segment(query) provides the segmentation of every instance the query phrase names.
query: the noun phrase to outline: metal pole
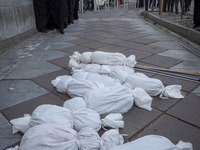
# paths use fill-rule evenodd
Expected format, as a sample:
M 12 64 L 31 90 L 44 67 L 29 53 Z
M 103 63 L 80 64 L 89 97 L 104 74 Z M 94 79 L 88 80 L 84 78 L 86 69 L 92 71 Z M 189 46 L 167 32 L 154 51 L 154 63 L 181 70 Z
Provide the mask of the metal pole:
M 161 15 L 163 11 L 163 8 L 164 0 L 160 0 L 159 13 L 159 15 Z
M 199 84 L 200 80 L 200 79 L 188 77 L 189 76 L 183 76 L 176 74 L 171 73 L 167 72 L 169 73 L 164 72 L 151 69 L 149 69 L 138 67 L 134 67 L 137 69 L 148 72 L 157 74 L 171 77 L 180 79 L 194 82 L 198 82 Z
M 144 68 L 150 68 L 151 69 L 164 71 L 169 72 L 178 73 L 190 75 L 196 76 L 200 76 L 200 72 L 196 72 L 181 70 L 171 69 L 158 67 L 154 67 L 142 65 L 137 64 L 134 66 Z
M 137 12 L 139 8 L 139 0 L 137 0 L 136 2 Z
M 97 9 L 96 0 L 93 0 L 94 6 L 94 12 L 97 12 Z

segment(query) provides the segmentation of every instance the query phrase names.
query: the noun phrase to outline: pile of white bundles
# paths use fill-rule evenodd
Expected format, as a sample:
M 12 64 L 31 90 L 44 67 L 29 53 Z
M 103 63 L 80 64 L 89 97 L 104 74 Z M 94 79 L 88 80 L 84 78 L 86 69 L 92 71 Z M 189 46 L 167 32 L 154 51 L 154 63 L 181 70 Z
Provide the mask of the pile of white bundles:
M 56 78 L 56 79 L 52 81 L 53 86 L 57 88 L 57 90 L 63 93 L 67 93 L 71 97 L 82 97 L 84 100 L 88 108 L 92 109 L 96 111 L 102 116 L 109 115 L 107 114 L 114 113 L 118 113 L 122 114 L 128 112 L 132 107 L 134 102 L 134 100 L 136 105 L 142 108 L 149 110 L 151 110 L 151 105 L 152 99 L 144 90 L 140 88 L 136 88 L 133 90 L 130 85 L 127 84 L 123 85 L 117 80 L 112 79 L 114 78 L 93 73 L 81 72 L 77 72 L 71 77 L 73 78 L 69 83 L 67 78 L 64 76 L 60 76 Z M 107 84 L 107 86 L 104 85 Z
M 71 128 L 67 127 L 63 125 L 53 124 L 41 124 L 43 125 L 38 125 L 31 128 L 27 130 L 22 139 L 19 146 L 13 149 L 20 150 L 107 150 L 113 147 L 123 144 L 124 142 L 123 138 L 119 133 L 118 129 L 113 129 L 106 132 L 100 137 L 98 133 L 93 129 L 89 127 L 85 127 L 83 128 L 78 132 Z
M 62 107 L 54 105 L 46 104 L 44 104 L 39 106 L 33 111 L 31 115 L 26 114 L 24 117 L 13 119 L 9 122 L 11 122 L 13 126 L 13 133 L 15 133 L 19 131 L 23 133 L 25 133 L 29 128 L 37 125 L 46 124 L 58 124 L 62 125 L 66 127 L 73 128 L 77 131 L 80 131 L 80 129 L 86 126 L 93 128 L 95 131 L 99 131 L 101 127 L 101 123 L 100 116 L 96 111 L 89 109 L 83 106 L 84 107 L 76 107 L 78 108 L 72 110 Z M 79 98 L 75 98 L 74 101 L 76 101 L 80 102 Z
M 183 98 L 183 96 L 180 91 L 181 91 L 181 85 L 171 85 L 164 87 L 164 86 L 161 80 L 153 78 L 148 77 L 142 73 L 135 73 L 133 69 L 136 63 L 134 55 L 129 55 L 131 56 L 127 57 L 120 53 L 111 53 L 98 51 L 94 52 L 85 52 L 81 54 L 77 52 L 74 52 L 70 57 L 69 65 L 72 69 L 74 73 L 80 71 L 90 72 L 107 75 L 115 79 L 118 79 L 122 84 L 125 83 L 130 83 L 133 89 L 137 87 L 139 87 L 143 89 L 151 96 L 155 96 L 160 95 L 160 98 L 165 99 L 169 97 L 172 98 Z

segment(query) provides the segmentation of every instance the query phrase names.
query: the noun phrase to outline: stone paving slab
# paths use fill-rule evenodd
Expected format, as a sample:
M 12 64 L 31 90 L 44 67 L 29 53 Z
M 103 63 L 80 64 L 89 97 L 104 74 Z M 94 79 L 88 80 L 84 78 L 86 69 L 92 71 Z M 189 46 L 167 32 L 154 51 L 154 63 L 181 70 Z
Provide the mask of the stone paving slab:
M 172 107 L 174 106 L 172 105 L 174 105 L 180 101 L 180 99 L 171 99 L 173 98 L 166 99 L 162 99 L 157 96 L 158 97 L 153 97 L 152 106 L 152 107 L 164 112 L 165 111 Z
M 17 104 L 28 100 L 35 97 L 42 95 L 47 93 L 48 91 L 29 80 L 4 80 L 0 82 L 0 93 L 1 97 L 0 104 L 0 110 Z
M 136 60 L 139 60 L 152 55 L 152 54 L 145 52 L 144 52 L 137 50 L 133 49 L 129 49 L 122 52 L 126 57 L 127 57 L 131 55 L 135 55 L 136 56 Z
M 169 68 L 175 65 L 177 65 L 177 64 L 182 62 L 182 61 L 175 59 L 163 56 L 153 55 L 154 56 L 150 56 L 146 58 L 140 60 L 140 61 L 154 65 L 160 64 L 158 65 L 161 66 L 165 68 Z
M 28 79 L 32 78 L 45 74 L 55 71 L 60 69 L 60 67 L 59 67 L 47 62 L 26 62 L 21 65 L 7 76 L 6 79 Z
M 133 106 L 133 108 L 127 113 L 122 116 L 124 117 L 123 119 L 125 123 L 125 125 L 123 129 L 120 129 L 120 133 L 124 134 L 128 134 L 128 136 L 124 138 L 126 139 L 129 139 L 135 134 L 154 120 L 162 114 L 161 112 L 155 109 L 154 109 L 150 112 L 146 110 L 139 108 L 135 106 Z
M 21 135 L 17 133 L 18 134 L 13 134 L 11 133 L 12 129 L 12 126 L 11 125 L 5 117 L 4 119 L 4 117 L 1 113 L 0 115 L 0 134 L 1 132 L 0 137 L 0 149 L 2 150 L 13 144 L 14 144 L 20 141 L 22 137 Z
M 199 96 L 195 96 L 190 94 L 191 95 L 189 95 L 183 100 L 182 100 L 173 107 L 167 111 L 167 113 L 180 119 L 190 123 L 190 124 L 200 127 L 200 116 L 199 118 L 200 110 L 200 101 Z
M 180 120 L 173 117 L 166 115 L 164 115 L 161 117 L 150 125 L 150 126 L 143 130 L 136 138 L 151 134 L 164 136 L 169 139 L 174 143 L 176 143 L 180 141 L 181 140 L 186 142 L 190 142 L 193 144 L 193 148 L 194 150 L 198 150 L 199 148 L 199 144 L 200 130 L 191 125 L 181 121 Z
M 47 61 L 53 64 L 68 70 L 70 70 L 72 69 L 68 66 L 69 62 L 69 56 L 64 56 L 66 57 L 62 57 L 54 59 Z
M 45 75 L 34 78 L 31 80 L 33 81 L 44 88 L 58 96 L 65 100 L 69 99 L 69 96 L 66 94 L 61 93 L 57 92 L 56 87 L 55 89 L 51 83 L 51 81 L 55 79 L 57 76 L 66 75 L 71 75 L 71 72 L 67 70 L 63 69 L 56 71 Z
M 171 85 L 176 84 L 181 85 L 183 90 L 187 92 L 189 92 L 195 88 L 199 85 L 198 83 L 185 80 L 175 78 L 171 77 L 164 76 L 160 75 L 156 75 L 152 77 L 159 79 L 166 85 Z
M 2 111 L 2 112 L 9 121 L 16 118 L 23 117 L 25 113 L 26 114 L 31 114 L 35 108 L 39 106 L 39 105 L 46 104 L 50 104 L 55 105 L 62 106 L 64 102 L 64 100 L 55 95 L 51 93 L 47 93 L 47 94 L 31 99 L 25 102 L 23 102 L 14 106 L 7 108 L 3 110 Z
M 61 49 L 59 50 L 62 51 L 68 54 L 73 54 L 74 51 L 82 52 L 89 51 L 93 51 L 93 49 L 84 47 L 82 46 L 74 46 L 70 47 Z
M 137 47 L 135 49 L 146 52 L 153 54 L 156 54 L 162 52 L 166 50 L 166 48 L 154 46 L 155 45 L 143 45 L 145 46 Z

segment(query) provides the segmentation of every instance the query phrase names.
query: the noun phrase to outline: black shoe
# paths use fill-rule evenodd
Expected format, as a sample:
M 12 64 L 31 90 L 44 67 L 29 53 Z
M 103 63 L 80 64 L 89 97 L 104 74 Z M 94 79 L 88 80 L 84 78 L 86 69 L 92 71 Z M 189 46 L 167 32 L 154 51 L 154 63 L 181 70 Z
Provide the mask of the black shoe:
M 58 31 L 62 34 L 64 34 L 66 33 L 62 30 Z
M 49 30 L 45 28 L 43 28 L 38 31 L 40 32 L 47 33 Z

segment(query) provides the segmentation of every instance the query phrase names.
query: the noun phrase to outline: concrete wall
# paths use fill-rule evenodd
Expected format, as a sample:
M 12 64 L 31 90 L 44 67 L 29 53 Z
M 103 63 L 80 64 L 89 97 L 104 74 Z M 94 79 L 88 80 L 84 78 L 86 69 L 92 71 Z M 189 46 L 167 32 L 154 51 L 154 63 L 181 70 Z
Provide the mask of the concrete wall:
M 31 35 L 36 32 L 35 18 L 34 13 L 33 4 L 33 0 L 0 0 L 0 52 L 9 47 L 12 46 L 17 43 Z

